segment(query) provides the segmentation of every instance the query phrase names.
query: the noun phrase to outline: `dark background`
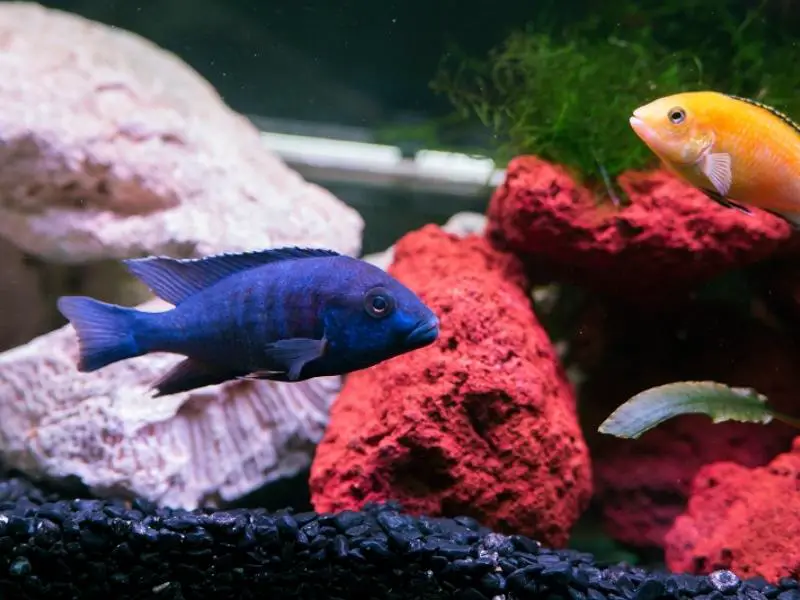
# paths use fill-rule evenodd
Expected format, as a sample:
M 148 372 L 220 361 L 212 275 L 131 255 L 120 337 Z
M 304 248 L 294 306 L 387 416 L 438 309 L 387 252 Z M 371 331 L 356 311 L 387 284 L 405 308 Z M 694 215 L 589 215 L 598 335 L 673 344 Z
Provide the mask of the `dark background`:
M 441 114 L 451 111 L 446 99 L 433 95 L 428 86 L 450 39 L 471 53 L 480 55 L 503 39 L 510 27 L 519 26 L 533 15 L 537 3 L 531 0 L 496 2 L 481 0 L 52 0 L 41 2 L 45 6 L 66 10 L 104 23 L 131 30 L 178 54 L 211 82 L 234 109 L 245 114 L 371 127 L 410 116 Z

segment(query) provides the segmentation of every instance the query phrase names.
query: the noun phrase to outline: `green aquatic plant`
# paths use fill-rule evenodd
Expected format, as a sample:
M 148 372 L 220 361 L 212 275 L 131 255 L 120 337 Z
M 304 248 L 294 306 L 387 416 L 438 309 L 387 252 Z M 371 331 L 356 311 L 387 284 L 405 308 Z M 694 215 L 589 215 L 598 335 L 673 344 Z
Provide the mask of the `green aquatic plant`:
M 669 51 L 689 49 L 702 60 L 704 72 L 708 84 L 723 91 L 768 102 L 783 110 L 800 108 L 795 97 L 796 80 L 793 62 L 796 40 L 795 23 L 776 7 L 776 0 L 761 0 L 756 3 L 725 0 L 634 0 L 630 2 L 608 3 L 603 9 L 608 11 L 601 20 L 605 23 L 624 23 L 634 21 L 645 30 L 652 43 Z
M 767 0 L 755 7 L 735 6 L 726 0 L 624 0 L 587 11 L 564 11 L 562 3 L 546 0 L 536 7 L 537 19 L 522 30 L 515 31 L 483 60 L 466 56 L 455 48 L 447 52 L 431 85 L 434 91 L 446 95 L 464 121 L 475 118 L 493 133 L 498 143 L 488 152 L 501 163 L 519 154 L 531 153 L 572 168 L 577 176 L 600 181 L 605 170 L 612 178 L 627 169 L 644 167 L 656 163 L 655 157 L 633 134 L 627 121 L 634 108 L 663 95 L 696 89 L 714 89 L 763 101 L 789 113 L 800 108 L 791 60 L 794 38 L 781 23 L 767 18 Z M 574 14 L 592 15 L 575 21 Z
M 498 136 L 497 158 L 506 160 L 517 154 L 529 152 L 572 168 L 579 174 L 600 174 L 600 165 L 613 174 L 632 167 L 640 167 L 652 162 L 652 154 L 644 145 L 637 142 L 628 122 L 628 117 L 644 98 L 672 93 L 700 84 L 698 65 L 691 56 L 678 57 L 658 56 L 642 44 L 611 37 L 600 41 L 581 39 L 559 40 L 545 33 L 538 33 L 532 28 L 513 33 L 500 48 L 492 51 L 488 61 L 465 59 L 455 54 L 450 55 L 451 67 L 445 64 L 432 84 L 434 90 L 445 93 L 463 117 L 473 113 Z
M 598 432 L 622 438 L 636 438 L 670 418 L 685 414 L 704 414 L 710 417 L 714 423 L 733 421 L 767 424 L 775 419 L 800 428 L 800 420 L 778 413 L 766 405 L 767 398 L 753 389 L 727 386 L 713 381 L 689 381 L 671 383 L 648 389 L 634 396 L 615 410 L 598 428 Z

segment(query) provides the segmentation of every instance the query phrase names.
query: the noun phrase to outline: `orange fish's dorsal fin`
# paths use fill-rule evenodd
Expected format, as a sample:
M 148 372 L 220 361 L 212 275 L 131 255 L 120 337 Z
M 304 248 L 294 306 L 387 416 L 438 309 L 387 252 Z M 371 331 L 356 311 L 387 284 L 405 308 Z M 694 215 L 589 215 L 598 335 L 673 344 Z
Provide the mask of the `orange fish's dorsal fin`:
M 797 123 L 787 115 L 772 107 L 755 100 L 728 94 L 726 95 L 730 98 L 744 102 L 762 109 L 773 115 L 792 128 L 800 135 L 800 125 Z

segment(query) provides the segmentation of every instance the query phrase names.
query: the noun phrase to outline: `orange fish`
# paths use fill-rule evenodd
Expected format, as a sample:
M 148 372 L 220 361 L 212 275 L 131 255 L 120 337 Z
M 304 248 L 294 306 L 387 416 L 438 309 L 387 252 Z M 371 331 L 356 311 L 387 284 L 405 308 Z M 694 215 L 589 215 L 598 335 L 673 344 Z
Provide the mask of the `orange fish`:
M 676 94 L 658 99 L 635 110 L 629 122 L 637 136 L 674 172 L 721 205 L 750 213 L 747 207 L 757 207 L 782 218 L 800 229 L 800 126 L 785 115 L 772 108 L 755 101 L 710 91 Z

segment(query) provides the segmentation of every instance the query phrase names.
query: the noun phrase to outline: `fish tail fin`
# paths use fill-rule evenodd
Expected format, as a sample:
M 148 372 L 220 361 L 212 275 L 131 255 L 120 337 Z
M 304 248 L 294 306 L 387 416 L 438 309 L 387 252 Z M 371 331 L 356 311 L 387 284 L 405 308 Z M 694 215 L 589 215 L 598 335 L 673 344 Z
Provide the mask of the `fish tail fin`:
M 57 307 L 63 316 L 69 320 L 77 334 L 79 349 L 78 370 L 82 372 L 91 372 L 119 361 L 139 356 L 145 353 L 137 342 L 135 334 L 137 323 L 137 318 L 143 314 L 137 310 L 102 302 L 86 296 L 63 296 L 58 299 Z

